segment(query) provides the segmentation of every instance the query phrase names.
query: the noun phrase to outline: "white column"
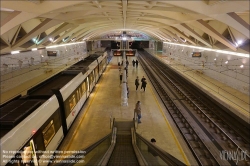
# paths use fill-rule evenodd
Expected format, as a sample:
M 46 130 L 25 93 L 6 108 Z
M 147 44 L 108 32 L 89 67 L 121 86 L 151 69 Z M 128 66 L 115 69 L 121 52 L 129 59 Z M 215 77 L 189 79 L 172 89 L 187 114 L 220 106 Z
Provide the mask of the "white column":
M 122 70 L 123 72 L 122 85 L 121 89 L 122 87 L 121 96 L 121 105 L 124 106 L 128 106 L 127 90 L 127 80 L 125 66 L 126 68 L 126 61 L 125 50 L 123 53 L 123 60 L 122 58 L 123 62 Z

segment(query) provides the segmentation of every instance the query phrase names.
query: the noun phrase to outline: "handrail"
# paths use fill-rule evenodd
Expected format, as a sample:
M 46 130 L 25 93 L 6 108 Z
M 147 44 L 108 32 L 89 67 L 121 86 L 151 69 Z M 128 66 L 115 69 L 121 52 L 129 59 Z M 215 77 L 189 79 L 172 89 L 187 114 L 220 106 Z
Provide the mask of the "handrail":
M 116 142 L 116 138 L 117 128 L 115 127 L 113 127 L 112 137 L 111 144 L 109 148 L 102 158 L 98 164 L 98 166 L 105 166 L 107 165 L 110 158 L 114 149 Z
M 138 123 L 137 118 L 138 118 L 136 113 L 134 109 L 134 116 L 133 120 L 134 124 L 134 129 L 136 130 L 138 127 Z
M 131 128 L 132 140 L 132 145 L 137 159 L 140 166 L 148 166 L 148 163 L 147 162 L 140 151 L 136 143 L 136 136 L 135 129 L 133 128 Z
M 136 132 L 136 136 L 140 138 L 139 139 L 143 141 L 150 149 L 150 150 L 158 155 L 163 161 L 169 165 L 173 165 L 184 166 L 186 165 L 174 157 L 170 154 L 166 152 L 160 148 L 158 146 L 154 145 L 137 133 Z

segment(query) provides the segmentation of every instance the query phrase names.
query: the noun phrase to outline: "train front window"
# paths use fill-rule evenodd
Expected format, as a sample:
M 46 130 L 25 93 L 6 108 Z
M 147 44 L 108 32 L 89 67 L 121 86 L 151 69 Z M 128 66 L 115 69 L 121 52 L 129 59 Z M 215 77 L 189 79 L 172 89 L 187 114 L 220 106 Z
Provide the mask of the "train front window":
M 54 124 L 52 119 L 49 124 L 45 127 L 43 131 L 42 130 L 44 141 L 45 147 L 47 147 L 47 146 L 50 142 L 55 134 L 55 129 Z

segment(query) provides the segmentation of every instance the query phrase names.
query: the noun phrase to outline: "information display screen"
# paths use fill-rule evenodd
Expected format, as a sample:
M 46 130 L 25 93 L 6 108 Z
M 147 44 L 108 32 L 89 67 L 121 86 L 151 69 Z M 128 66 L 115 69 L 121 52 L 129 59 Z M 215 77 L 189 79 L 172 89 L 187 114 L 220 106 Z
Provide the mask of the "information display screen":
M 47 55 L 50 56 L 57 56 L 57 51 L 47 51 Z
M 192 55 L 192 57 L 201 57 L 201 52 L 193 52 Z

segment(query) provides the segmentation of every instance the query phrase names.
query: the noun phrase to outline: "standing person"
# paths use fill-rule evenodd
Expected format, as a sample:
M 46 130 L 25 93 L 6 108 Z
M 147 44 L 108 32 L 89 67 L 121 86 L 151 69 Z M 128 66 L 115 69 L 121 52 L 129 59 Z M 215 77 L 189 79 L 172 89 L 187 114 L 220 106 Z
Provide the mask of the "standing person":
M 138 66 L 138 60 L 135 61 L 136 67 L 137 69 Z
M 120 72 L 120 85 L 122 82 L 122 72 Z
M 135 63 L 136 63 L 134 59 L 132 61 L 133 67 L 135 67 Z
M 126 60 L 126 66 L 128 69 L 129 62 L 130 61 Z
M 127 83 L 127 98 L 129 98 L 129 87 Z
M 140 121 L 141 117 L 141 102 L 139 101 L 138 100 L 135 106 L 135 110 L 134 108 L 136 115 L 137 113 L 138 123 L 141 123 L 141 119 Z
M 142 87 L 144 90 L 145 93 L 146 84 L 147 86 L 147 81 L 145 80 L 143 81 L 142 82 Z
M 141 91 L 143 87 L 143 82 L 146 81 L 146 78 L 143 76 L 141 80 L 142 85 L 141 86 Z
M 135 78 L 136 91 L 137 91 L 140 83 L 139 82 L 139 77 L 137 76 L 136 80 Z
M 22 156 L 22 160 L 24 165 L 26 166 L 30 166 L 32 158 L 32 148 L 29 146 L 25 147 L 24 146 L 24 150 Z
M 157 143 L 156 142 L 156 141 L 153 137 L 151 140 L 152 145 L 153 144 Z
M 126 77 L 128 77 L 128 67 L 125 67 L 124 70 L 126 70 Z

